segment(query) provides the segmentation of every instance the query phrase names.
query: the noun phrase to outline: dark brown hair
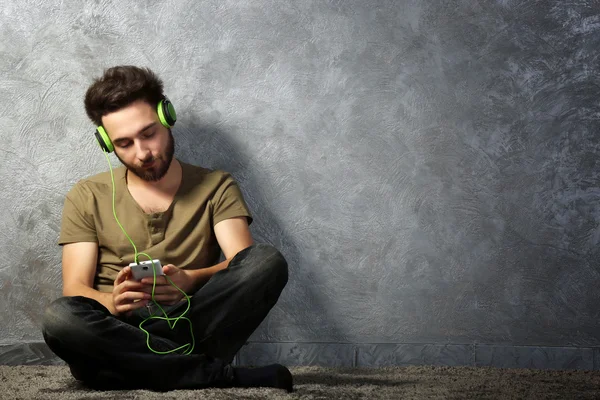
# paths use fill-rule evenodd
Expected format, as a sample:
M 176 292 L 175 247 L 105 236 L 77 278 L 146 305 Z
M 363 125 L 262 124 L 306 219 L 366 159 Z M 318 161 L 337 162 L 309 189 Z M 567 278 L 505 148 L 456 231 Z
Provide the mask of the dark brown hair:
M 163 84 L 160 78 L 148 68 L 142 68 L 134 66 L 116 66 L 105 70 L 103 76 L 96 78 L 86 93 L 84 102 L 87 115 L 97 126 L 102 124 L 101 118 L 105 115 L 125 107 L 136 101 L 141 100 L 148 102 L 154 109 L 164 97 L 163 92 Z

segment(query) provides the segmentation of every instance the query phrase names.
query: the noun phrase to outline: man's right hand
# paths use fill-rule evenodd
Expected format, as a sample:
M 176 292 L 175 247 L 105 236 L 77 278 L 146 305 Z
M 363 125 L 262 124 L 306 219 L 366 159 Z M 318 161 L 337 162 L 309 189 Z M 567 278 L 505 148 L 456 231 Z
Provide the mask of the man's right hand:
M 151 295 L 142 291 L 144 285 L 140 282 L 129 279 L 131 276 L 131 268 L 128 266 L 122 269 L 118 274 L 114 282 L 114 287 L 112 295 L 113 309 L 111 312 L 115 315 L 119 315 L 129 313 L 134 310 L 146 306 L 151 299 Z

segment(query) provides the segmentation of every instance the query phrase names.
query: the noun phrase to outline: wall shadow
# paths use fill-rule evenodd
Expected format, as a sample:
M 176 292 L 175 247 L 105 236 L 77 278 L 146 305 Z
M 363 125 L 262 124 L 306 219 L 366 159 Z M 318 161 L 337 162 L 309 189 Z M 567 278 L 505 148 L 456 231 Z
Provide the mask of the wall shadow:
M 258 343 L 299 342 L 308 343 L 317 342 L 321 345 L 328 342 L 335 343 L 348 343 L 345 333 L 341 331 L 333 318 L 334 310 L 329 309 L 326 301 L 320 292 L 311 287 L 311 282 L 322 282 L 318 271 L 313 268 L 309 271 L 302 270 L 302 256 L 300 247 L 292 233 L 286 230 L 278 215 L 271 211 L 268 189 L 262 186 L 260 177 L 259 163 L 243 148 L 243 143 L 237 140 L 243 133 L 237 133 L 237 127 L 228 127 L 218 123 L 204 123 L 194 120 L 179 120 L 173 132 L 176 143 L 176 157 L 185 162 L 211 169 L 220 169 L 231 173 L 240 186 L 254 219 L 251 229 L 255 241 L 272 244 L 283 254 L 288 262 L 289 274 L 288 283 L 275 307 L 248 341 Z M 319 313 L 324 314 L 329 322 L 328 326 L 313 324 L 314 320 L 311 316 Z

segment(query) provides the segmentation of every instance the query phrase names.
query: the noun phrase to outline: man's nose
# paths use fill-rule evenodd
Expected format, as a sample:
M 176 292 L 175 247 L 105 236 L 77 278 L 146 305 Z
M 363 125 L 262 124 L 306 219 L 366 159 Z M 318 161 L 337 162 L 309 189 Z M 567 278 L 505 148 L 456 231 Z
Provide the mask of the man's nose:
M 150 155 L 150 151 L 143 143 L 139 142 L 138 142 L 136 147 L 136 151 L 137 157 L 140 161 L 144 161 L 148 159 Z

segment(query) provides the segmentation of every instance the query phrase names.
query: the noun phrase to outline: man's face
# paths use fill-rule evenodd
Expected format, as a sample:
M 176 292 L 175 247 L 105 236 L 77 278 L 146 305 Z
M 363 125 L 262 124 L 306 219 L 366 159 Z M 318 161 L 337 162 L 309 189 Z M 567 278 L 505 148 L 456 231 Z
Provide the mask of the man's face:
M 148 181 L 157 181 L 164 177 L 170 166 L 174 152 L 174 139 L 170 130 L 164 127 L 159 121 L 156 111 L 147 103 L 143 101 L 138 101 L 124 108 L 106 115 L 102 119 L 103 125 L 109 136 L 115 148 L 115 155 L 129 170 L 142 179 Z

